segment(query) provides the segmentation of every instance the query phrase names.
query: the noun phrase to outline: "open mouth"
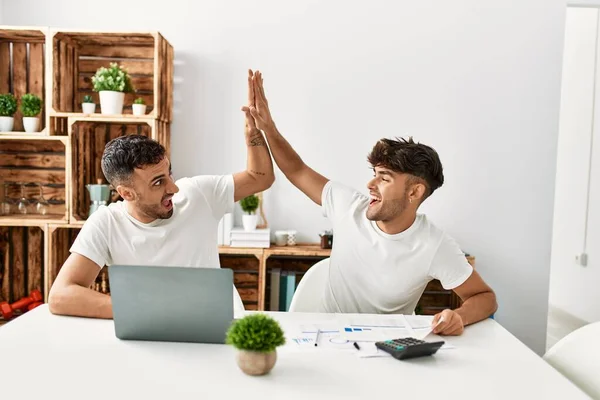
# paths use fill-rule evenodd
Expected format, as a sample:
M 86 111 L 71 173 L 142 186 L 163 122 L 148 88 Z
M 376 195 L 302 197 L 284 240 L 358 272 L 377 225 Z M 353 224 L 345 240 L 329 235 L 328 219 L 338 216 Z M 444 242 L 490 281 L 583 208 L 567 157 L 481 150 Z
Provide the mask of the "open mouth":
M 371 195 L 370 204 L 369 202 L 369 207 L 373 206 L 381 202 L 381 198 L 377 197 L 378 196 Z
M 172 201 L 172 197 L 170 197 L 168 198 L 163 200 L 162 203 L 162 204 L 165 208 L 169 210 L 172 209 L 173 205 Z

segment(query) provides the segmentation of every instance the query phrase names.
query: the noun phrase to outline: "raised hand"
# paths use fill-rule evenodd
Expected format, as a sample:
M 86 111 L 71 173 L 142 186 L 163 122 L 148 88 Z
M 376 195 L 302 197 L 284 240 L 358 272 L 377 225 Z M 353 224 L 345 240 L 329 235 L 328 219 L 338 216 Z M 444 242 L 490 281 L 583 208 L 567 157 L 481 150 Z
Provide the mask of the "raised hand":
M 262 74 L 260 71 L 256 71 L 252 78 L 255 105 L 250 107 L 250 113 L 254 118 L 257 128 L 264 131 L 274 128 L 275 125 L 271 116 L 264 90 Z
M 265 141 L 263 135 L 257 127 L 254 117 L 251 114 L 251 110 L 255 108 L 255 89 L 253 81 L 254 74 L 253 74 L 252 70 L 248 70 L 248 105 L 242 107 L 242 111 L 244 112 L 245 116 L 245 130 L 247 145 L 252 146 L 265 146 Z

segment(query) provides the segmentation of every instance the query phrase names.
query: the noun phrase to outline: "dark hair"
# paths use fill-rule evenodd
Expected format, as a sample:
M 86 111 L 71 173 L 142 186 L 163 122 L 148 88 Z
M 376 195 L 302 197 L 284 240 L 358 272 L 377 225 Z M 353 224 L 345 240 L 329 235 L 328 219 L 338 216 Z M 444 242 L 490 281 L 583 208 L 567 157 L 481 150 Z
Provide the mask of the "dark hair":
M 146 165 L 159 163 L 165 157 L 165 148 L 158 142 L 142 135 L 127 135 L 118 137 L 108 142 L 105 147 L 102 157 L 101 166 L 106 179 L 114 186 L 129 181 L 135 169 Z
M 403 138 L 389 139 L 382 139 L 377 142 L 368 156 L 368 162 L 374 167 L 378 166 L 387 168 L 398 173 L 406 173 L 411 175 L 418 180 L 424 181 L 426 187 L 426 191 L 423 200 L 430 196 L 435 190 L 442 186 L 444 182 L 443 169 L 441 162 L 437 153 L 434 149 L 426 145 L 414 142 L 411 136 L 408 140 Z

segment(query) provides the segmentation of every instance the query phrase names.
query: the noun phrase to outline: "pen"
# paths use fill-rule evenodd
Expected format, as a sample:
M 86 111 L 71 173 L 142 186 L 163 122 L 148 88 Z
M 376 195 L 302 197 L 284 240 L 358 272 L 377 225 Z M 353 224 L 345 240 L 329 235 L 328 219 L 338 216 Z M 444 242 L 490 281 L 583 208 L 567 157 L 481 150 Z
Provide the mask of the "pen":
M 318 327 L 315 339 L 315 344 L 314 342 L 315 348 L 318 344 L 318 342 L 320 333 L 320 329 Z
M 356 349 L 359 350 L 360 350 L 360 348 L 358 344 L 356 343 L 358 342 L 354 342 L 353 344 Z

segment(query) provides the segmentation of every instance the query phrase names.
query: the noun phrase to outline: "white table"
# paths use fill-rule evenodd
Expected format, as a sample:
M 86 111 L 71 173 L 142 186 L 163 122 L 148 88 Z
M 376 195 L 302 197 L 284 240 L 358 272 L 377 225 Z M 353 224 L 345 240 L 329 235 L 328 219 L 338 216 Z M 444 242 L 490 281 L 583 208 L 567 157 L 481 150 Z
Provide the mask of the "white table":
M 359 358 L 354 353 L 314 348 L 300 353 L 292 345 L 279 347 L 277 364 L 270 374 L 262 377 L 245 376 L 236 366 L 234 348 L 223 345 L 128 341 L 121 341 L 115 337 L 113 321 L 54 316 L 44 304 L 0 328 L 0 398 L 47 399 L 244 399 L 365 399 L 401 398 L 414 400 L 427 399 L 588 399 L 582 392 L 493 320 L 487 320 L 467 328 L 461 337 L 444 338 L 456 349 L 441 350 L 434 356 L 401 361 L 390 358 Z M 316 314 L 282 313 L 269 313 L 281 322 L 283 327 L 318 318 Z

